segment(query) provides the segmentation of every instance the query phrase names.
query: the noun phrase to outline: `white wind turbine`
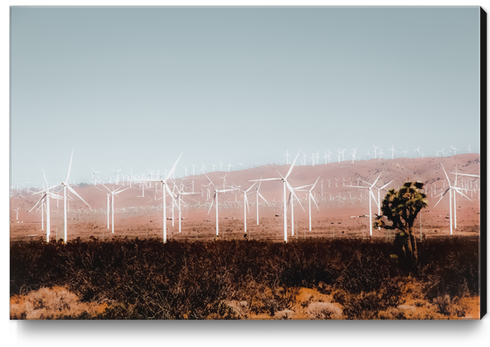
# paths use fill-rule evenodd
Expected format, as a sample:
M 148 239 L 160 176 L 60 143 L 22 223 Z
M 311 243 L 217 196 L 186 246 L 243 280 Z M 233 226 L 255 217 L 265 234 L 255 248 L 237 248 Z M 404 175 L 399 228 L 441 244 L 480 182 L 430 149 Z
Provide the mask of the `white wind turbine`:
M 421 154 L 420 150 L 420 146 L 413 151 L 418 152 L 418 153 L 419 158 Z
M 377 149 L 380 147 L 376 147 L 378 146 L 373 145 L 374 149 L 374 157 L 376 160 L 377 156 Z
M 372 206 L 371 199 L 374 199 L 376 203 L 377 203 L 376 199 L 373 194 L 372 189 L 374 187 L 378 180 L 381 175 L 381 173 L 380 173 L 374 182 L 374 183 L 369 186 L 346 186 L 349 187 L 365 189 L 368 189 L 369 193 L 369 216 L 370 232 L 370 236 L 372 236 Z
M 45 203 L 46 205 L 46 242 L 49 242 L 50 234 L 50 198 L 53 198 L 61 201 L 62 197 L 56 194 L 50 192 L 49 188 L 48 190 L 44 192 L 44 193 L 38 201 L 31 209 L 28 213 L 30 213 L 40 202 L 42 207 Z M 48 184 L 45 175 L 44 171 L 42 168 L 44 181 L 45 183 L 45 187 L 48 188 Z M 42 225 L 44 225 L 44 221 L 42 221 Z M 38 194 L 39 193 L 34 193 L 34 195 Z M 42 213 L 44 214 L 43 210 Z
M 297 198 L 293 188 L 292 188 L 287 180 L 287 179 L 291 173 L 294 166 L 298 158 L 301 151 L 299 151 L 295 159 L 289 169 L 285 177 L 275 178 L 268 178 L 264 179 L 252 180 L 250 181 L 255 181 L 259 182 L 264 181 L 282 181 L 283 183 L 283 209 L 284 215 L 283 213 L 284 223 L 284 241 L 287 242 L 287 215 L 286 188 L 288 188 L 293 194 L 296 198 Z
M 469 154 L 470 152 L 471 154 L 471 146 L 470 143 L 467 149 Z
M 394 159 L 394 151 L 395 153 L 394 145 L 392 145 L 392 147 L 388 150 L 392 152 L 392 159 Z
M 381 187 L 373 187 L 377 189 L 377 199 L 378 197 L 377 203 L 378 211 L 378 215 L 381 215 L 381 200 L 380 191 L 384 189 L 389 185 L 397 179 L 393 179 L 393 180 L 386 184 Z M 369 183 L 363 180 L 362 181 L 364 182 L 368 184 L 370 184 Z M 378 230 L 380 230 L 380 227 L 378 227 Z
M 181 154 L 175 163 L 170 171 L 166 174 L 164 179 L 147 179 L 143 181 L 149 181 L 158 182 L 162 184 L 162 199 L 163 207 L 162 205 L 163 215 L 163 241 L 165 244 L 167 240 L 167 236 L 166 213 L 166 190 L 173 200 L 175 200 L 173 193 L 170 190 L 168 186 L 167 181 L 171 176 L 175 170 L 176 166 L 180 159 L 182 155 L 183 154 Z
M 209 214 L 213 205 L 213 202 L 215 202 L 216 216 L 216 235 L 218 238 L 219 230 L 219 212 L 218 195 L 219 193 L 223 193 L 236 190 L 234 188 L 232 189 L 225 189 L 221 190 L 217 189 L 217 188 L 207 175 L 205 174 L 212 186 L 214 187 L 215 191 L 213 198 L 212 198 L 208 213 Z
M 86 202 L 83 199 L 75 190 L 68 185 L 68 181 L 71 169 L 72 160 L 73 156 L 73 149 L 72 151 L 69 167 L 65 181 L 60 184 L 46 189 L 39 192 L 37 193 L 39 194 L 44 193 L 48 191 L 58 187 L 62 187 L 63 189 L 63 194 L 64 216 L 64 238 L 63 238 L 65 245 L 67 242 L 67 192 L 69 191 L 75 195 L 80 199 L 90 208 L 90 205 Z
M 317 203 L 312 193 L 312 192 L 316 185 L 320 177 L 320 175 L 318 178 L 308 191 L 307 189 L 306 191 L 308 192 L 308 202 L 309 226 L 309 231 L 313 230 L 312 229 L 311 216 L 311 201 L 313 201 L 319 212 L 319 208 Z M 302 187 L 301 188 L 309 187 L 308 186 L 310 185 Z
M 342 157 L 342 161 L 344 161 L 345 160 L 344 155 L 344 153 L 346 149 L 342 149 L 344 150 L 340 150 Z
M 92 167 L 92 179 L 94 186 L 96 183 L 96 174 L 100 173 L 100 171 L 95 171 Z
M 353 165 L 356 157 L 356 152 L 357 148 L 358 147 L 354 148 L 351 154 L 352 156 L 352 163 Z
M 258 182 L 254 182 L 247 190 L 243 190 L 237 189 L 237 190 L 243 193 L 244 201 L 243 199 L 244 209 L 244 232 L 246 235 L 247 231 L 247 209 L 249 209 L 248 200 L 247 195 L 256 184 Z
M 284 156 L 286 156 L 286 164 L 288 165 L 289 164 L 289 160 L 290 154 L 289 156 L 288 149 L 285 155 L 284 153 Z
M 468 200 L 472 201 L 471 199 L 467 197 L 464 193 L 461 192 L 461 188 L 452 185 L 443 165 L 441 163 L 441 167 L 442 167 L 448 182 L 448 187 L 444 192 L 440 194 L 441 198 L 438 201 L 434 206 L 434 209 L 446 194 L 448 191 L 449 193 L 449 198 L 450 230 L 450 235 L 453 235 L 453 208 L 454 208 L 455 218 L 456 216 L 456 205 L 454 201 L 454 207 L 453 205 L 453 193 L 455 198 L 457 192 L 468 199 Z M 455 225 L 457 223 L 455 222 L 454 222 Z
M 174 187 L 177 187 L 177 206 L 178 210 L 179 228 L 179 233 L 181 233 L 181 227 L 182 215 L 181 210 L 182 212 L 181 206 L 181 202 L 183 202 L 182 197 L 184 195 L 197 195 L 200 193 L 192 192 L 184 192 L 183 190 L 176 186 Z
M 287 205 L 291 207 L 291 235 L 294 236 L 294 199 L 296 198 L 297 201 L 301 208 L 305 211 L 300 201 L 294 193 L 296 191 L 303 191 L 302 189 L 312 186 L 310 185 L 304 185 L 306 186 L 297 187 L 290 190 L 288 201 Z
M 115 179 L 114 177 L 115 181 L 114 180 L 115 184 L 118 184 L 118 178 L 117 173 L 121 171 L 121 169 L 117 170 L 111 168 L 112 172 L 113 170 L 115 174 Z
M 112 190 L 112 191 L 107 187 L 103 184 L 101 185 L 109 191 L 109 194 L 107 194 L 108 199 L 107 202 L 108 203 L 107 208 L 107 215 L 109 219 L 109 195 L 111 198 L 111 208 L 110 208 L 112 216 L 112 233 L 114 233 L 114 198 L 120 193 L 130 188 L 121 189 L 122 187 Z M 108 230 L 109 228 L 109 223 L 108 225 Z
M 450 144 L 451 152 L 452 150 L 455 156 L 457 153 L 457 151 L 456 153 L 457 149 L 451 145 Z

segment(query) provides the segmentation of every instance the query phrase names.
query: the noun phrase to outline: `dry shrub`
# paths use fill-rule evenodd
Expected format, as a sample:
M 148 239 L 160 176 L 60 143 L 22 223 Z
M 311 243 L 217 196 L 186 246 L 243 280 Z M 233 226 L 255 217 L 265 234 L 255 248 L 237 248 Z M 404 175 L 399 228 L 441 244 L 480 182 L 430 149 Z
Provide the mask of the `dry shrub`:
M 464 317 L 469 308 L 464 302 L 460 301 L 459 298 L 452 298 L 446 294 L 447 295 L 436 297 L 432 302 L 435 307 L 436 311 L 437 312 L 447 317 L 460 318 Z
M 51 288 L 42 288 L 36 291 L 32 291 L 25 295 L 18 295 L 11 298 L 10 303 L 10 319 L 16 319 L 80 319 L 93 317 L 103 312 L 107 306 L 106 304 L 101 305 L 86 303 L 81 303 L 76 295 L 61 287 L 55 287 Z
M 340 305 L 333 303 L 317 302 L 313 302 L 315 303 L 310 303 L 307 309 L 308 314 L 309 318 L 314 319 L 319 319 L 323 320 L 328 319 L 343 319 L 343 311 Z
M 294 311 L 288 309 L 284 309 L 275 313 L 274 317 L 281 320 L 289 320 L 293 319 Z
M 220 319 L 235 320 L 242 319 L 246 319 L 246 315 L 241 305 L 235 301 L 228 301 L 224 300 L 211 305 L 210 309 L 211 313 L 205 319 L 211 319 L 215 320 Z
M 405 310 L 402 309 L 398 307 L 388 307 L 385 311 L 381 311 L 378 313 L 379 319 L 386 320 L 399 320 L 408 319 L 405 315 Z

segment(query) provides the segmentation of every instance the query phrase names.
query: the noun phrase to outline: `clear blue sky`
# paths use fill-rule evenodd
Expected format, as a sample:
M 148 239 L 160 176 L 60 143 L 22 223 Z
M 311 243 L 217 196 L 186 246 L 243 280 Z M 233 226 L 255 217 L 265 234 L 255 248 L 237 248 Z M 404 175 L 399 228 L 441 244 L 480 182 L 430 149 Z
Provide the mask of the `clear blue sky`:
M 43 165 L 49 182 L 57 183 L 65 178 L 72 147 L 74 151 L 72 180 L 88 182 L 94 167 L 102 178 L 112 175 L 111 168 L 139 173 L 171 167 L 183 150 L 179 173 L 192 170 L 191 164 L 232 163 L 283 162 L 286 150 L 292 153 L 301 149 L 308 154 L 347 148 L 346 154 L 356 147 L 358 154 L 373 153 L 373 143 L 386 153 L 393 144 L 397 151 L 421 148 L 427 156 L 452 145 L 462 154 L 471 143 L 472 152 L 480 152 L 479 75 L 479 7 L 422 8 L 92 8 L 12 7 L 11 13 L 11 183 L 41 182 Z

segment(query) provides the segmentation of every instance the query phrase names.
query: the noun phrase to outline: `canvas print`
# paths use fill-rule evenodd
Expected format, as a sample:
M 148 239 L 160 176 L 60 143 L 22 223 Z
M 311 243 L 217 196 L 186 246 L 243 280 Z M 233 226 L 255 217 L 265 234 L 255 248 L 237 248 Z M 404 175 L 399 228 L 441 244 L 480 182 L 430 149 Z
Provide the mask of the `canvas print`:
M 482 190 L 481 123 L 485 116 L 480 95 L 486 81 L 482 76 L 482 27 L 486 25 L 486 14 L 478 7 L 11 7 L 10 56 L 11 81 L 10 214 L 10 320 L 84 319 L 130 320 L 479 320 L 484 313 L 482 255 L 486 252 L 481 211 L 485 198 Z

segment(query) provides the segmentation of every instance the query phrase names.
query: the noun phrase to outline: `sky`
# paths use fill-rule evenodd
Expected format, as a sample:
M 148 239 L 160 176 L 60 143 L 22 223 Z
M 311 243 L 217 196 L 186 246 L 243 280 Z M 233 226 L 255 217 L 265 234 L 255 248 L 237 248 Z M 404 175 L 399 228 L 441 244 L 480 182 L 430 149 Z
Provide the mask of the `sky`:
M 458 148 L 457 153 L 480 152 L 479 7 L 312 7 L 238 8 L 216 7 L 145 7 L 12 7 L 10 41 L 10 133 L 11 185 L 42 181 L 41 165 L 49 182 L 58 183 L 65 179 L 72 149 L 74 153 L 70 181 L 89 182 L 94 168 L 101 178 L 113 176 L 111 169 L 121 169 L 121 173 L 146 174 L 151 170 L 169 169 L 182 152 L 177 174 L 192 173 L 192 164 L 196 164 L 196 174 L 203 163 L 208 170 L 220 162 L 244 167 L 268 163 L 285 163 L 285 154 L 320 152 L 321 162 L 326 150 L 331 151 L 334 161 L 338 149 L 345 149 L 345 159 L 355 147 L 359 157 L 373 156 L 373 145 L 381 147 L 385 155 L 393 145 L 399 157 L 404 149 L 415 156 L 419 146 L 426 156 L 436 156 L 436 150 Z

